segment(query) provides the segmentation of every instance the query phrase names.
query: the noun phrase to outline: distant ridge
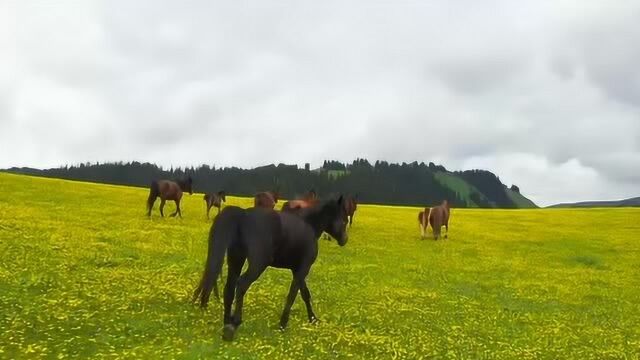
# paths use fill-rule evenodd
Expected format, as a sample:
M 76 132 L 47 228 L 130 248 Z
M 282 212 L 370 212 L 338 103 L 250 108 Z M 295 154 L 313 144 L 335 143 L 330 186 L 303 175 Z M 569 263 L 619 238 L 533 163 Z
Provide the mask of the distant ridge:
M 339 193 L 357 195 L 362 203 L 393 205 L 434 206 L 446 199 L 453 207 L 472 208 L 536 208 L 535 203 L 525 197 L 516 185 L 507 186 L 501 182 L 498 176 L 489 171 L 476 169 L 461 171 L 449 171 L 443 166 L 425 162 L 399 163 L 389 163 L 385 161 L 376 161 L 372 163 L 365 159 L 357 159 L 350 163 L 326 160 L 321 168 L 312 170 L 309 163 L 300 169 L 297 165 L 274 164 L 248 169 L 233 167 L 218 168 L 205 165 L 197 167 L 165 169 L 154 164 L 137 162 L 89 163 L 41 170 L 27 167 L 7 169 L 3 171 L 21 174 L 122 185 L 146 187 L 155 179 L 178 179 L 188 175 L 192 177 L 196 192 L 210 192 L 224 189 L 229 194 L 243 196 L 253 196 L 257 191 L 276 190 L 285 198 L 294 198 L 313 188 L 321 197 Z
M 621 200 L 605 201 L 588 201 L 572 203 L 563 203 L 550 206 L 548 208 L 578 208 L 601 207 L 640 207 L 640 197 L 635 197 L 633 198 L 625 199 Z

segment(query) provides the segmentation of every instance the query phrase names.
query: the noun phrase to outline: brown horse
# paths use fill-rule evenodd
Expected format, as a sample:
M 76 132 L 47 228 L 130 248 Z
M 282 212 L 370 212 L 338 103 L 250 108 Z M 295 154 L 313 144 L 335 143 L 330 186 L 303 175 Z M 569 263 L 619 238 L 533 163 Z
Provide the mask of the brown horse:
M 147 216 L 151 217 L 151 211 L 157 197 L 160 197 L 161 201 L 159 210 L 162 217 L 164 216 L 163 211 L 165 203 L 168 199 L 176 202 L 176 211 L 169 216 L 173 217 L 177 215 L 181 217 L 180 202 L 183 192 L 187 192 L 191 195 L 193 193 L 192 188 L 192 179 L 189 175 L 188 179 L 175 181 L 163 180 L 155 180 L 151 183 L 150 192 L 147 202 Z
M 446 231 L 444 236 L 444 240 L 448 238 L 448 225 L 450 214 L 450 207 L 447 200 L 444 200 L 441 205 L 432 208 L 429 213 L 429 222 L 433 230 L 434 240 L 436 240 L 440 237 L 441 233 L 441 227 L 445 225 Z
M 421 238 L 424 239 L 426 235 L 429 221 L 429 217 L 431 209 L 431 208 L 427 207 L 423 209 L 425 210 L 419 212 L 418 217 L 419 226 L 421 231 Z
M 312 189 L 304 195 L 301 199 L 291 200 L 284 203 L 280 211 L 296 211 L 302 209 L 308 208 L 314 206 L 318 202 L 318 198 L 316 192 Z
M 209 215 L 211 207 L 215 207 L 218 209 L 218 213 L 220 213 L 221 206 L 223 202 L 226 202 L 226 195 L 225 191 L 220 191 L 216 193 L 209 193 L 205 194 L 203 199 L 206 203 L 207 213 L 207 219 L 209 219 Z
M 257 207 L 269 209 L 274 209 L 275 205 L 278 201 L 279 195 L 277 192 L 271 191 L 261 192 L 257 193 L 254 197 L 254 207 Z
M 348 196 L 345 198 L 344 205 L 346 213 L 349 219 L 349 226 L 351 226 L 355 212 L 357 209 L 357 195 L 353 196 Z

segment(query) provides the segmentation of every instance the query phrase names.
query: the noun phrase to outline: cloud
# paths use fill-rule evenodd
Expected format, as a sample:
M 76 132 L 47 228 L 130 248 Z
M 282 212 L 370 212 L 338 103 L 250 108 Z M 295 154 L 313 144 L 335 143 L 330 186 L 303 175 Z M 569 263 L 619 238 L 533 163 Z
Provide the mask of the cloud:
M 496 156 L 472 157 L 464 161 L 462 167 L 467 168 L 476 168 L 489 169 L 496 172 L 504 183 L 508 185 L 513 183 L 517 179 L 517 184 L 528 197 L 541 206 L 548 206 L 556 203 L 571 202 L 576 199 L 593 200 L 622 199 L 633 191 L 637 191 L 638 187 L 631 182 L 612 189 L 608 180 L 593 168 L 583 164 L 578 160 L 574 158 L 561 163 L 554 163 L 539 155 L 524 153 L 514 153 L 508 155 Z
M 0 61 L 0 166 L 51 166 L 88 161 L 147 160 L 167 166 L 208 164 L 250 167 L 275 162 L 320 165 L 323 159 L 351 160 L 357 157 L 395 161 L 437 161 L 452 169 L 488 166 L 541 203 L 639 195 L 640 187 L 636 171 L 640 149 L 640 82 L 636 68 L 640 55 L 635 45 L 640 39 L 637 3 L 553 1 L 524 4 L 506 1 L 474 2 L 375 3 L 313 2 L 246 3 L 193 1 L 178 3 L 151 1 L 66 2 L 10 2 L 1 4 L 0 21 L 9 29 L 0 33 Z

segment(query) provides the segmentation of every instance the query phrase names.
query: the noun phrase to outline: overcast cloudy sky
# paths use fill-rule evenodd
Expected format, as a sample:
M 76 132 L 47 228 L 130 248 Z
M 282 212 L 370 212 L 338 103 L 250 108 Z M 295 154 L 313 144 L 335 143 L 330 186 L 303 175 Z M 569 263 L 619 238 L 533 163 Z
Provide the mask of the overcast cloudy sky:
M 350 161 L 357 157 L 401 162 L 434 161 L 452 169 L 484 168 L 496 172 L 506 184 L 519 184 L 523 193 L 542 205 L 566 201 L 640 196 L 640 1 L 348 1 L 116 1 L 60 0 L 44 1 L 0 0 L 0 168 L 15 166 L 49 167 L 80 162 L 128 160 L 150 161 L 167 166 L 208 164 L 250 167 L 275 162 L 320 165 L 323 159 Z

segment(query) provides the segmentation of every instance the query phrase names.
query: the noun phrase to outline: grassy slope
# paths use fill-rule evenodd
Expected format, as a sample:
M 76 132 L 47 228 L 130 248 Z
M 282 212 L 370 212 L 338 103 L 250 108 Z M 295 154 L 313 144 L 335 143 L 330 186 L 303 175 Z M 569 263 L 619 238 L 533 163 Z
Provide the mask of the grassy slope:
M 602 201 L 588 201 L 572 203 L 565 203 L 548 206 L 548 208 L 571 208 L 586 207 L 590 208 L 605 207 L 640 207 L 640 197 L 634 197 L 636 198 L 622 199 L 624 200 Z
M 537 208 L 538 206 L 530 200 L 523 196 L 519 193 L 511 190 L 509 189 L 505 189 L 507 194 L 511 200 L 515 203 L 517 207 L 522 209 L 533 208 Z
M 449 173 L 443 172 L 437 172 L 435 176 L 438 181 L 454 190 L 455 191 L 466 200 L 469 207 L 478 207 L 470 198 L 470 195 L 475 192 L 479 194 L 482 198 L 486 198 L 478 189 L 461 178 Z M 505 189 L 508 197 L 515 203 L 518 208 L 526 209 L 529 208 L 538 208 L 533 202 L 522 195 L 509 189 Z
M 297 299 L 287 332 L 275 331 L 291 276 L 286 271 L 269 269 L 249 291 L 245 304 L 245 321 L 234 344 L 224 344 L 220 339 L 221 306 L 214 303 L 204 313 L 187 301 L 203 267 L 209 223 L 205 219 L 201 195 L 187 196 L 183 206 L 184 219 L 146 219 L 143 215 L 146 190 L 0 174 L 0 343 L 0 358 L 66 355 L 86 357 L 213 357 L 219 354 L 247 358 L 392 358 L 442 357 L 453 358 L 615 358 L 640 356 L 639 255 L 640 209 L 583 210 L 452 210 L 450 241 L 420 241 L 416 218 L 417 209 L 405 207 L 359 206 L 349 243 L 343 248 L 321 239 L 321 254 L 308 279 L 319 324 L 308 325 L 301 299 Z M 229 198 L 229 204 L 249 205 L 248 199 Z
M 447 186 L 456 192 L 464 199 L 467 201 L 467 206 L 472 207 L 479 207 L 470 197 L 473 192 L 477 193 L 483 198 L 487 198 L 472 185 L 467 182 L 463 179 L 456 176 L 452 174 L 444 172 L 437 172 L 435 175 L 436 180 L 443 184 Z

